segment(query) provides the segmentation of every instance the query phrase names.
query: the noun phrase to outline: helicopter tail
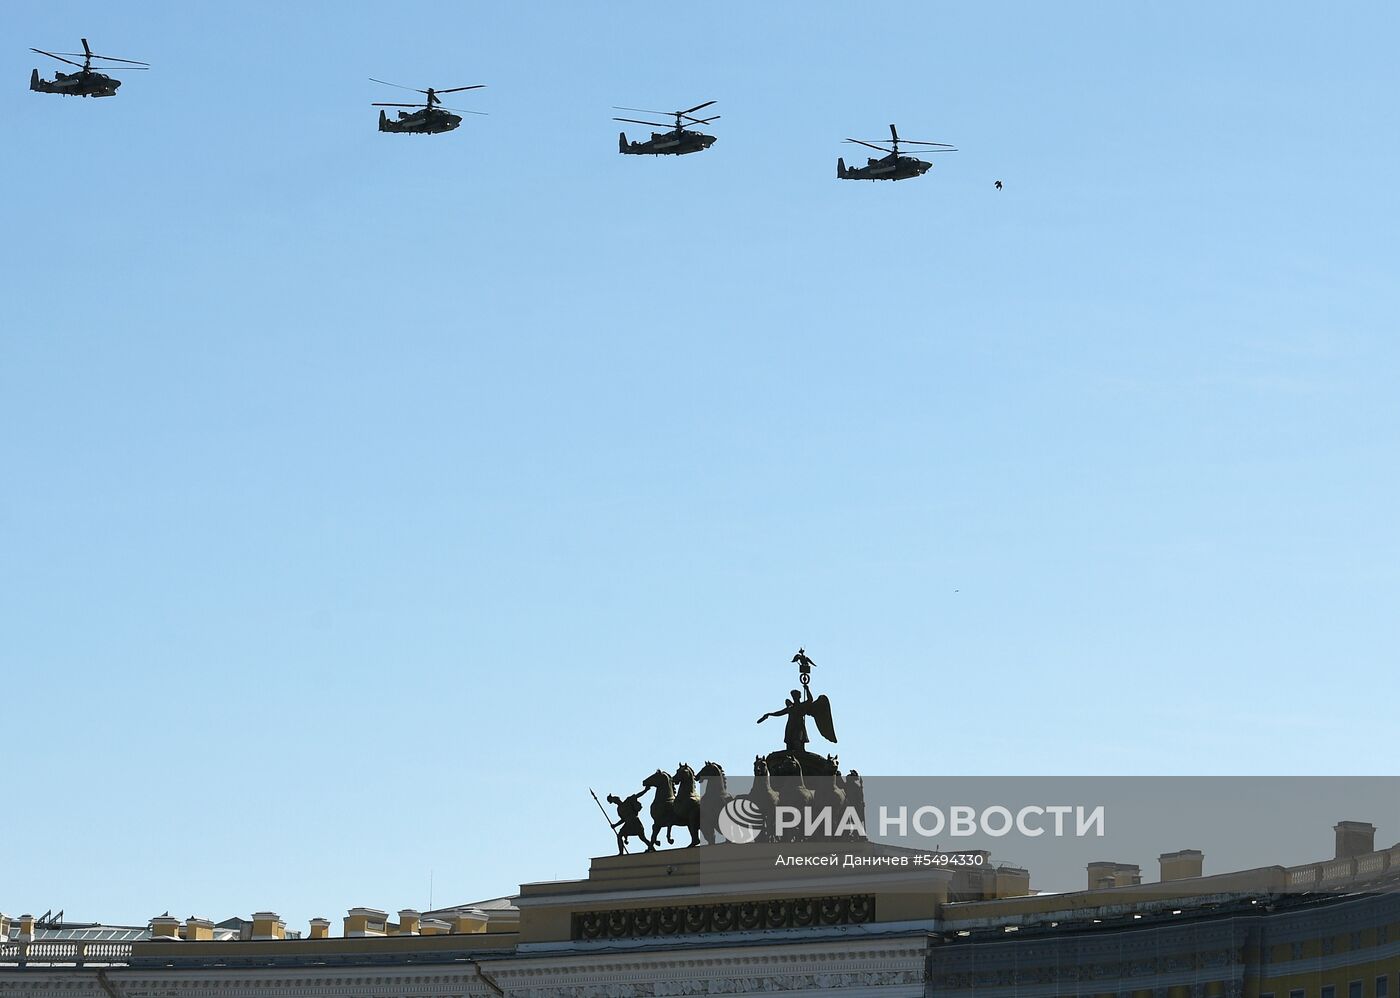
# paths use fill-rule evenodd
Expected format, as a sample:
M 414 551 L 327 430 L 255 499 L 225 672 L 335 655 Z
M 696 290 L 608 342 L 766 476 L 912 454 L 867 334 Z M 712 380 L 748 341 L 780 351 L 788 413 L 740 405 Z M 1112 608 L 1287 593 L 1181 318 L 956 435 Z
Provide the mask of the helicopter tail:
M 38 70 L 34 69 L 31 74 L 30 87 L 31 90 L 36 91 L 40 90 L 40 79 Z
M 628 145 L 625 132 L 619 132 L 619 153 L 625 153 L 628 151 Z
M 844 163 L 844 157 L 838 158 L 837 175 L 838 179 L 846 179 L 848 171 Z
M 387 125 L 388 121 L 385 111 L 381 109 L 379 116 L 378 130 L 382 132 L 388 131 Z

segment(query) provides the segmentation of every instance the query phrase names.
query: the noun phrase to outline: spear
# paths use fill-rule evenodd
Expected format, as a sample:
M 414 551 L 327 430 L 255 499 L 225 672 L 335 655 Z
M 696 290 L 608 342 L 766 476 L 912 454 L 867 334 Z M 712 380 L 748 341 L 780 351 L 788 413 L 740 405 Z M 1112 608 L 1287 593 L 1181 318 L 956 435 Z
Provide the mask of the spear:
M 589 787 L 592 796 L 604 817 L 608 822 L 610 828 L 613 828 L 613 824 L 595 792 Z M 625 838 L 619 837 L 619 844 L 623 853 L 628 853 L 627 844 Z

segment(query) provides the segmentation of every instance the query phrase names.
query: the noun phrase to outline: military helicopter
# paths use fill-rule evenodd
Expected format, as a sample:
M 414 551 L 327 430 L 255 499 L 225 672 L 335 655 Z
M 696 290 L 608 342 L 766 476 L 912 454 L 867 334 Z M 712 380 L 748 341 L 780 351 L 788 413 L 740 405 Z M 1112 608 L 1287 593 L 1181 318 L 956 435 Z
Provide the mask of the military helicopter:
M 888 154 L 880 158 L 869 158 L 866 167 L 846 167 L 843 158 L 838 158 L 837 179 L 866 180 L 899 180 L 920 177 L 931 168 L 932 163 L 910 156 L 900 156 L 899 143 L 933 147 L 922 151 L 929 153 L 953 152 L 957 149 L 949 144 L 911 140 L 900 140 L 894 124 L 890 124 L 892 149 L 863 140 L 847 139 L 845 141 L 866 146 Z
M 376 102 L 371 105 L 379 107 L 418 108 L 411 112 L 399 111 L 397 120 L 390 119 L 382 109 L 379 113 L 378 130 L 382 132 L 403 132 L 421 134 L 435 134 L 449 131 L 458 127 L 462 121 L 461 114 L 467 113 L 484 115 L 486 112 L 447 108 L 443 107 L 437 95 L 484 88 L 485 84 L 439 90 L 432 88 L 421 90 L 371 78 L 372 82 L 426 94 L 427 103 L 384 103 Z
M 90 97 L 114 97 L 122 82 L 91 68 L 93 59 L 109 62 L 124 63 L 121 67 L 102 67 L 110 72 L 127 69 L 144 70 L 149 68 L 149 64 L 132 60 L 101 56 L 92 53 L 87 39 L 82 38 L 83 53 L 54 53 L 34 48 L 30 50 L 70 65 L 79 67 L 80 71 L 75 73 L 56 72 L 55 80 L 49 81 L 41 79 L 37 68 L 31 72 L 30 89 L 37 92 Z M 82 63 L 75 62 L 67 56 L 84 58 Z
M 709 148 L 716 140 L 715 136 L 689 130 L 686 126 L 704 125 L 718 119 L 720 114 L 703 119 L 692 117 L 694 112 L 712 105 L 717 102 L 712 100 L 683 111 L 664 112 L 614 106 L 614 109 L 659 115 L 672 115 L 676 118 L 674 128 L 663 123 L 624 118 L 614 118 L 615 121 L 640 124 L 670 130 L 663 132 L 653 132 L 649 140 L 629 142 L 624 132 L 619 132 L 619 150 L 621 154 L 638 155 L 681 155 L 702 151 Z

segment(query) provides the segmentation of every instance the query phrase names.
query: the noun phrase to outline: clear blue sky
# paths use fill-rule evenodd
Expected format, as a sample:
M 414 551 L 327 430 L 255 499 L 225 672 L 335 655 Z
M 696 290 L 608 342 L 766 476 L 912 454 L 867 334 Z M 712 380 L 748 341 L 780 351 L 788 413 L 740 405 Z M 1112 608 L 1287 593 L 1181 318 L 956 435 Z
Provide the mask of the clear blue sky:
M 842 760 L 866 773 L 1382 773 L 1393 770 L 1400 487 L 1398 461 L 1396 5 L 721 2 L 707 10 L 646 3 L 8 3 L 0 7 L 5 155 L 0 158 L 0 731 L 5 748 L 0 908 L 141 923 L 163 910 L 220 917 L 271 907 L 296 924 L 361 904 L 393 909 L 440 904 L 511 892 L 520 881 L 578 876 L 612 841 L 586 790 L 627 791 L 655 767 L 715 758 L 739 774 L 782 733 L 753 719 L 781 705 L 799 642 L 835 705 Z M 715 148 L 676 160 L 618 157 L 611 105 L 684 107 L 718 99 Z M 491 113 L 437 138 L 378 134 L 369 75 L 413 85 L 489 84 L 459 103 Z M 29 45 L 70 52 L 85 34 L 99 51 L 153 62 L 110 101 L 28 93 Z M 874 185 L 834 179 L 843 136 L 878 137 L 892 120 L 909 136 L 959 145 L 919 182 Z

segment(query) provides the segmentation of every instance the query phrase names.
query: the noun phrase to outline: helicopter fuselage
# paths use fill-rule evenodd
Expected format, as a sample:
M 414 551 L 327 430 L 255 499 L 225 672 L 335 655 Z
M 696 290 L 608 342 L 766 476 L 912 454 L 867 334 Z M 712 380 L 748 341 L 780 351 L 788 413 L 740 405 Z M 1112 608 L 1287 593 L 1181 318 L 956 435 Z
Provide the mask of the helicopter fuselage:
M 382 132 L 399 132 L 423 134 L 435 134 L 450 131 L 458 127 L 462 120 L 461 116 L 438 108 L 428 108 L 412 112 L 397 112 L 397 119 L 392 119 L 381 109 L 378 129 Z
M 869 158 L 865 167 L 847 167 L 842 159 L 838 159 L 838 178 L 856 180 L 894 180 L 911 179 L 921 176 L 932 167 L 930 162 L 907 156 L 897 156 L 892 154 L 879 158 Z
M 625 133 L 619 133 L 619 150 L 621 154 L 636 155 L 682 155 L 703 151 L 711 146 L 716 140 L 715 136 L 683 129 L 658 133 L 653 131 L 649 140 L 628 142 Z
M 54 81 L 42 80 L 37 69 L 31 73 L 30 89 L 37 92 L 90 97 L 106 97 L 115 96 L 117 90 L 121 85 L 121 81 L 92 70 L 82 70 L 69 74 L 57 72 Z

